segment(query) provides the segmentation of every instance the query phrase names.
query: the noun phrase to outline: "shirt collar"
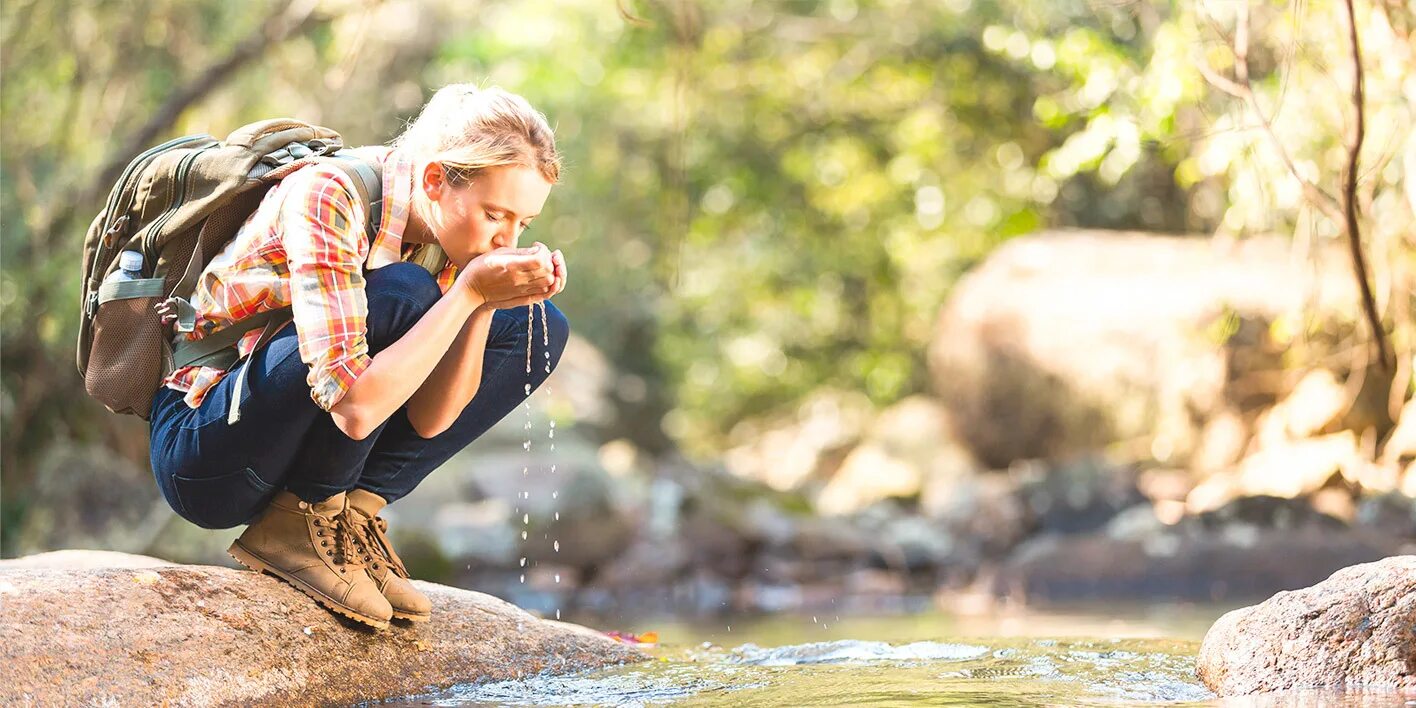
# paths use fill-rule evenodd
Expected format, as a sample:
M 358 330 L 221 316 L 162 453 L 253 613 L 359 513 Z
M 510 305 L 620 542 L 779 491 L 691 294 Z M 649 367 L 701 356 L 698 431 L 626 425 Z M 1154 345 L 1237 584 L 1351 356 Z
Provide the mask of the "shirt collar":
M 382 194 L 380 227 L 371 242 L 366 267 L 371 270 L 403 260 L 408 249 L 404 248 L 403 237 L 408 224 L 414 187 L 414 161 L 401 150 L 384 146 L 371 146 L 354 150 L 359 156 L 382 163 Z M 436 275 L 441 291 L 446 292 L 455 280 L 458 268 L 449 261 L 445 268 Z

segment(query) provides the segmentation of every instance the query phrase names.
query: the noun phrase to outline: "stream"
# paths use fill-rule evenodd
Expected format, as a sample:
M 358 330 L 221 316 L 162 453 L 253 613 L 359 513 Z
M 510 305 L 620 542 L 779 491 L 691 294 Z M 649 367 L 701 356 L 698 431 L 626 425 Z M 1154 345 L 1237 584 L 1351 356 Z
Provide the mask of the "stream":
M 937 613 L 882 617 L 775 616 L 707 624 L 631 620 L 616 628 L 614 618 L 568 617 L 592 627 L 658 633 L 660 643 L 649 650 L 653 661 L 576 674 L 458 686 L 439 693 L 407 698 L 392 705 L 473 706 L 531 705 L 672 706 L 1020 706 L 1221 705 L 1220 701 L 1194 677 L 1195 660 L 1204 631 L 1227 607 L 1162 605 L 1133 607 L 1097 606 L 1072 609 L 970 616 Z M 1403 706 L 1396 696 L 1310 692 L 1223 702 L 1227 706 Z

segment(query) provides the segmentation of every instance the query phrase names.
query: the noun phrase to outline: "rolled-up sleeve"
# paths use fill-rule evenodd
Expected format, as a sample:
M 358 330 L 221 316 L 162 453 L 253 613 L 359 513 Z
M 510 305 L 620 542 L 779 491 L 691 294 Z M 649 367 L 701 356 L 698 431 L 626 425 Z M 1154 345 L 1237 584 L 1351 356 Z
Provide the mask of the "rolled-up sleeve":
M 338 403 L 370 363 L 367 335 L 367 305 L 363 268 L 369 246 L 359 225 L 363 223 L 362 206 L 352 198 L 352 185 L 346 184 L 343 176 L 332 169 L 314 165 L 290 175 L 285 181 L 295 180 L 284 199 L 280 217 L 281 239 L 288 258 L 290 293 L 301 358 L 310 368 L 307 379 L 314 402 L 326 411 Z

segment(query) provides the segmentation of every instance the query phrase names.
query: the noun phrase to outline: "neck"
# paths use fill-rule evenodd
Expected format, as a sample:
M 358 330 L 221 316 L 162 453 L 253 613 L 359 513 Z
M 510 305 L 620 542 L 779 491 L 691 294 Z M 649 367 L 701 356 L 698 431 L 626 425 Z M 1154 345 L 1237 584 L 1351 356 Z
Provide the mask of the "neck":
M 410 203 L 409 213 L 402 238 L 402 242 L 413 243 L 434 243 L 435 239 L 417 211 Z

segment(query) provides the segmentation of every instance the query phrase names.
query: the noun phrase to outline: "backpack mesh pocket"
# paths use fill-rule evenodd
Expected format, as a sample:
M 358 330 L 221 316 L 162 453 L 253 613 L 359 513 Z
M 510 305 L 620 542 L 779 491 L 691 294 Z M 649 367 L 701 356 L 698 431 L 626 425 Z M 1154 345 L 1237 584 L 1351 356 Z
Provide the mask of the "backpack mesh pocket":
M 118 285 L 132 286 L 111 299 L 101 298 L 91 322 L 91 343 L 85 382 L 87 392 L 114 412 L 136 414 L 145 420 L 149 418 L 152 399 L 166 373 L 170 370 L 171 348 L 167 332 L 153 306 L 164 299 L 162 277 L 124 282 Z M 148 290 L 157 293 L 143 296 Z

